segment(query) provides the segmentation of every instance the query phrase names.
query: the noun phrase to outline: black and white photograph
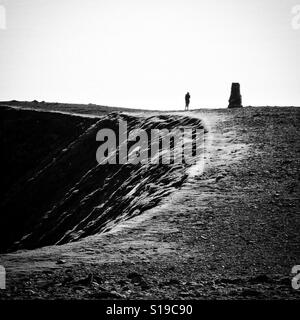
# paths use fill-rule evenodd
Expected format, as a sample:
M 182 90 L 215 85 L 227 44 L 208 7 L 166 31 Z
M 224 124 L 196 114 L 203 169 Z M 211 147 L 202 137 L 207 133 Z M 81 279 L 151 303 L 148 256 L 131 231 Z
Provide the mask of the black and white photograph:
M 192 317 L 202 302 L 212 302 L 211 309 L 220 301 L 241 303 L 300 300 L 300 0 L 0 0 L 0 135 L 1 157 L 0 240 L 0 305 L 14 302 L 90 302 L 99 307 L 99 319 L 143 319 L 147 316 L 177 315 L 177 319 Z

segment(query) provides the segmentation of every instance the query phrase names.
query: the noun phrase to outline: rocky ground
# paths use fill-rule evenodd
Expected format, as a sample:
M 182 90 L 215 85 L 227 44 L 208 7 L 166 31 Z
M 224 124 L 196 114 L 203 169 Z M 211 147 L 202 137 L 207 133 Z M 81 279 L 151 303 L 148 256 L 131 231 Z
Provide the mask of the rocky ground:
M 196 168 L 181 188 L 167 197 L 157 206 L 132 219 L 123 222 L 108 233 L 91 236 L 77 242 L 0 255 L 0 263 L 7 268 L 7 289 L 0 291 L 0 299 L 236 299 L 300 299 L 299 290 L 294 290 L 291 285 L 291 268 L 300 263 L 299 171 L 299 137 L 300 111 L 296 108 L 248 108 L 234 110 L 195 110 L 184 114 L 204 120 L 209 129 L 209 142 L 204 170 Z

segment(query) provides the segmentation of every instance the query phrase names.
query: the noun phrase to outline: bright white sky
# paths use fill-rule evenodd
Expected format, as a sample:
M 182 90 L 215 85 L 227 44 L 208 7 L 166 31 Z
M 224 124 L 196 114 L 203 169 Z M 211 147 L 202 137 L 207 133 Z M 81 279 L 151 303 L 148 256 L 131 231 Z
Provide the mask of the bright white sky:
M 94 103 L 111 106 L 171 109 L 184 108 L 184 96 L 187 90 L 191 95 L 191 107 L 227 107 L 231 82 L 240 82 L 244 105 L 300 105 L 300 31 L 292 28 L 292 9 L 300 0 L 24 0 L 0 1 L 6 12 L 6 30 L 0 30 L 0 100 L 38 100 L 81 103 Z

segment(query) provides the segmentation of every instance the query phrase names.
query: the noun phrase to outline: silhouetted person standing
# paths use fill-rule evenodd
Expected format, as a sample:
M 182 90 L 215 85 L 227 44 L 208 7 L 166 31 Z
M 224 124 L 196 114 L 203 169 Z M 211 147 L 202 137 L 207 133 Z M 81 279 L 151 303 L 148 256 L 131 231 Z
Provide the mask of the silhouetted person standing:
M 188 110 L 190 101 L 190 95 L 188 91 L 185 96 L 185 110 Z

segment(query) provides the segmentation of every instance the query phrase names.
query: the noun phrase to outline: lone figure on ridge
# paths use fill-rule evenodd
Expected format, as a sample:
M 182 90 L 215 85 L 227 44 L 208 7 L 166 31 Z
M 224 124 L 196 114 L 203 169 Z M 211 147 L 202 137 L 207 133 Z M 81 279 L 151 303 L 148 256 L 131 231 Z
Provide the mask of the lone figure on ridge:
M 190 101 L 190 95 L 188 91 L 185 96 L 185 110 L 189 111 L 188 110 Z

